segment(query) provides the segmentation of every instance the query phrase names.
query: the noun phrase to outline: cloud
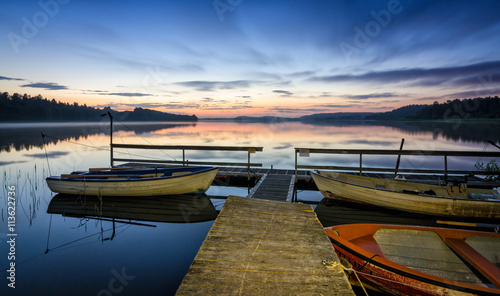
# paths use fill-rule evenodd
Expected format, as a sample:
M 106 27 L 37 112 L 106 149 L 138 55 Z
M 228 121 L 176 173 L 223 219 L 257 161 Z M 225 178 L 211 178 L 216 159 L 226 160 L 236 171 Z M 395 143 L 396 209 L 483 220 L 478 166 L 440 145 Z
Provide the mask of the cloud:
M 0 80 L 4 80 L 19 81 L 24 81 L 24 79 L 16 78 L 7 77 L 3 76 L 0 76 Z
M 314 76 L 316 73 L 313 71 L 304 71 L 300 72 L 295 72 L 287 75 L 290 77 L 298 78 Z
M 282 94 L 280 95 L 284 97 L 292 96 L 293 94 L 294 93 L 284 90 L 273 90 L 274 93 Z
M 370 93 L 372 94 L 358 95 L 346 95 L 343 97 L 351 99 L 364 100 L 374 98 L 385 98 L 398 97 L 401 95 L 397 95 L 392 93 Z
M 60 85 L 56 83 L 48 82 L 46 83 L 40 82 L 38 83 L 33 83 L 21 85 L 21 87 L 41 88 L 43 89 L 50 90 L 64 90 L 69 88 L 66 86 Z
M 113 95 L 117 96 L 132 97 L 140 97 L 149 96 L 153 96 L 153 94 L 137 93 L 127 93 L 123 92 L 125 93 L 105 93 L 101 95 Z
M 329 108 L 347 108 L 358 107 L 361 105 L 357 104 L 323 104 L 319 105 L 314 105 L 314 107 Z
M 299 113 L 320 112 L 324 111 L 324 109 L 314 108 L 307 108 L 303 109 L 297 108 L 292 108 L 276 107 L 272 107 L 274 108 L 270 108 L 270 110 L 279 113 Z
M 174 84 L 192 88 L 198 91 L 213 91 L 217 89 L 226 89 L 245 88 L 249 88 L 252 84 L 257 83 L 257 81 L 247 80 L 237 80 L 233 81 L 190 81 L 178 82 Z
M 432 86 L 446 84 L 463 86 L 463 82 L 474 86 L 485 82 L 481 81 L 481 77 L 488 75 L 488 77 L 500 75 L 500 61 L 491 61 L 481 63 L 459 66 L 450 67 L 399 69 L 393 70 L 368 72 L 357 75 L 345 74 L 325 76 L 316 76 L 307 80 L 313 81 L 333 83 L 337 82 L 372 83 L 396 83 L 405 82 L 412 86 Z

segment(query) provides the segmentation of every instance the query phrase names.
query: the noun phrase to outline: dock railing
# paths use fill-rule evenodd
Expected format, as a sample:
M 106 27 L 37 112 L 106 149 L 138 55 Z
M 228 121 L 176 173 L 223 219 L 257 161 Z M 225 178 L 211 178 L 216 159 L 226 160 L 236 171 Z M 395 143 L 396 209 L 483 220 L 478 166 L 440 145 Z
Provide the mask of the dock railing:
M 483 157 L 496 158 L 500 157 L 500 152 L 476 151 L 451 151 L 429 150 L 385 150 L 363 149 L 338 149 L 304 148 L 295 148 L 295 176 L 297 179 L 297 169 L 318 169 L 344 171 L 359 172 L 360 175 L 364 172 L 383 172 L 396 174 L 401 173 L 430 174 L 443 174 L 446 179 L 449 174 L 468 174 L 472 172 L 478 175 L 500 175 L 500 172 L 491 172 L 467 170 L 452 170 L 448 169 L 448 157 L 474 157 L 481 158 Z M 298 165 L 298 156 L 305 157 L 309 157 L 310 154 L 329 154 L 352 155 L 359 155 L 359 166 L 313 165 Z M 399 168 L 400 156 L 443 156 L 443 161 L 444 169 L 435 169 Z M 367 167 L 363 167 L 363 155 L 371 155 L 398 156 L 395 168 Z
M 128 144 L 111 144 L 111 149 L 121 148 L 126 149 L 160 150 L 182 150 L 182 161 L 178 160 L 168 160 L 146 159 L 116 158 L 111 158 L 111 166 L 114 166 L 114 162 L 128 162 L 151 163 L 176 164 L 180 164 L 184 166 L 189 165 L 199 165 L 222 166 L 240 166 L 247 167 L 248 177 L 250 180 L 250 167 L 262 167 L 262 163 L 251 163 L 251 154 L 263 151 L 263 147 L 243 146 L 203 146 L 181 145 L 150 145 Z M 247 162 L 228 162 L 206 161 L 197 161 L 187 160 L 186 151 L 194 151 L 234 151 L 247 152 Z

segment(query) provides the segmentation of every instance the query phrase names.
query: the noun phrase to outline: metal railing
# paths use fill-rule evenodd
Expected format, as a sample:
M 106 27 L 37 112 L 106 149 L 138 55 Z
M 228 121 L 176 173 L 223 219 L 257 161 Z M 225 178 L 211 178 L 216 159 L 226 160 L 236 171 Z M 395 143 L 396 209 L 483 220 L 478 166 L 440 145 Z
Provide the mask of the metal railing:
M 472 172 L 482 175 L 499 175 L 499 172 L 495 172 L 452 170 L 448 170 L 448 157 L 491 157 L 496 158 L 500 157 L 500 152 L 474 151 L 448 151 L 426 150 L 395 150 L 351 149 L 328 149 L 306 148 L 295 148 L 295 177 L 297 177 L 297 169 L 319 169 L 345 171 L 355 171 L 361 174 L 364 172 L 387 172 L 397 174 L 398 172 L 405 173 L 430 174 L 444 174 L 445 178 L 449 174 L 468 174 Z M 352 166 L 298 165 L 298 155 L 308 157 L 310 154 L 330 154 L 353 155 L 359 155 L 359 166 Z M 420 169 L 416 168 L 408 169 L 399 169 L 399 161 L 401 156 L 442 156 L 444 159 L 444 169 Z M 367 167 L 363 167 L 363 155 L 382 155 L 397 156 L 398 160 L 395 168 Z

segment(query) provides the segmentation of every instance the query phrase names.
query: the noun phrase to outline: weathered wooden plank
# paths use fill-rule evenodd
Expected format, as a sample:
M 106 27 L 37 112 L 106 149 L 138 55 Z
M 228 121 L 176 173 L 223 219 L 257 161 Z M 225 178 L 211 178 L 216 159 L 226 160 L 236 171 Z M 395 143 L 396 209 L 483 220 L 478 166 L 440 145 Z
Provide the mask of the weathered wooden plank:
M 331 244 L 325 234 L 310 205 L 295 204 L 237 197 L 229 197 L 198 253 L 178 290 L 176 295 L 354 295 Z M 324 265 L 323 260 L 332 261 L 332 265 Z

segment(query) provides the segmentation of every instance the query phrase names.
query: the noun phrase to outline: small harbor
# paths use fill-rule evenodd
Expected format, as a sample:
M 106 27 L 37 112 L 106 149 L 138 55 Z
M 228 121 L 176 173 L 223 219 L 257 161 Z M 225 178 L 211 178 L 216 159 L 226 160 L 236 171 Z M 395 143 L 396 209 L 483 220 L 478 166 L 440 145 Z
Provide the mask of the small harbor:
M 466 181 L 470 188 L 483 186 L 484 176 L 468 174 L 477 161 L 487 162 L 498 155 L 496 149 L 485 150 L 481 143 L 476 143 L 473 149 L 449 150 L 446 141 L 435 148 L 439 155 L 423 155 L 430 161 L 417 161 L 420 137 L 401 133 L 380 145 L 382 138 L 371 138 L 373 145 L 363 147 L 343 146 L 331 142 L 319 150 L 317 143 L 327 141 L 319 136 L 287 139 L 291 144 L 281 143 L 280 131 L 276 131 L 276 143 L 262 143 L 256 135 L 251 140 L 202 142 L 204 138 L 226 139 L 226 134 L 187 136 L 176 139 L 174 133 L 199 129 L 190 125 L 143 134 L 115 131 L 114 167 L 145 167 L 146 175 L 102 171 L 89 178 L 148 177 L 168 168 L 217 167 L 218 171 L 211 186 L 204 195 L 147 196 L 135 197 L 88 197 L 56 195 L 50 192 L 45 181 L 46 176 L 58 176 L 91 168 L 110 168 L 109 134 L 91 135 L 86 138 L 49 138 L 51 144 L 1 152 L 8 154 L 12 162 L 4 166 L 4 184 L 16 186 L 19 199 L 16 229 L 24 238 L 17 245 L 17 279 L 33 278 L 31 286 L 19 285 L 15 288 L 25 295 L 42 288 L 56 272 L 62 279 L 81 278 L 81 281 L 56 281 L 51 284 L 53 289 L 78 295 L 105 294 L 111 291 L 108 284 L 122 274 L 127 281 L 122 295 L 134 295 L 147 292 L 151 295 L 173 295 L 216 294 L 232 291 L 232 285 L 239 285 L 238 293 L 253 295 L 261 288 L 264 294 L 281 281 L 282 286 L 291 285 L 303 294 L 343 295 L 347 288 L 343 283 L 324 291 L 321 277 L 329 275 L 342 282 L 337 261 L 327 258 L 336 253 L 325 235 L 317 245 L 321 252 L 310 252 L 299 245 L 299 241 L 312 246 L 311 239 L 319 237 L 322 227 L 352 223 L 376 223 L 413 225 L 452 228 L 457 227 L 491 232 L 497 221 L 480 221 L 476 219 L 454 219 L 383 209 L 324 198 L 310 175 L 315 170 L 331 170 L 346 171 L 353 175 L 393 180 L 397 175 L 404 176 L 406 182 L 417 182 L 428 184 L 460 184 Z M 283 248 L 280 252 L 243 253 L 247 250 L 240 246 Z M 234 238 L 235 250 L 226 250 L 216 246 L 213 239 L 229 244 Z M 403 135 L 407 136 L 407 149 L 386 149 L 389 145 L 397 148 Z M 128 144 L 144 141 L 144 135 L 150 135 L 148 145 Z M 364 127 L 358 130 L 370 138 L 370 128 Z M 258 222 L 266 217 L 272 220 L 264 226 Z M 297 130 L 308 126 L 288 123 Z M 34 274 L 41 268 L 49 270 L 46 274 Z M 355 295 L 364 295 L 363 291 L 353 287 Z M 460 226 L 436 222 L 461 222 Z M 214 278 L 208 284 L 201 275 Z M 339 127 L 322 127 L 334 132 Z M 67 129 L 60 126 L 61 134 L 66 135 Z M 82 178 L 81 174 L 74 174 L 71 178 Z M 251 126 L 257 132 L 260 125 Z M 382 151 L 391 155 L 376 155 Z M 467 156 L 455 156 L 463 151 Z M 58 136 L 53 130 L 49 135 Z M 224 129 L 226 124 L 218 124 Z

